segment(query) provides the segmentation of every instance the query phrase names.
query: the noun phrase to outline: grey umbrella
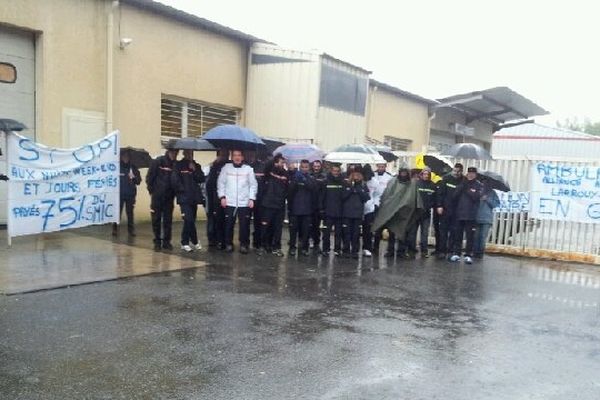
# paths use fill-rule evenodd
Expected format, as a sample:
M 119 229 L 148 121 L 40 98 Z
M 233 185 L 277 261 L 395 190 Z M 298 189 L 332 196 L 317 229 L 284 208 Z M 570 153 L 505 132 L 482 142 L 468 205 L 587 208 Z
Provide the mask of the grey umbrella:
M 21 131 L 28 128 L 22 123 L 12 119 L 4 119 L 0 118 L 0 131 L 6 132 L 15 131 L 15 132 L 20 131 Z
M 509 184 L 505 181 L 504 177 L 497 173 L 490 171 L 482 171 L 478 173 L 478 179 L 483 182 L 485 182 L 490 188 L 501 191 L 505 192 L 509 192 L 510 190 Z
M 493 159 L 489 152 L 482 147 L 476 144 L 472 143 L 458 143 L 443 151 L 440 155 L 458 158 L 480 160 L 491 160 Z
M 192 137 L 185 137 L 187 138 L 174 139 L 170 139 L 164 146 L 165 148 L 170 149 L 184 150 L 205 151 L 217 151 L 216 147 L 205 139 Z

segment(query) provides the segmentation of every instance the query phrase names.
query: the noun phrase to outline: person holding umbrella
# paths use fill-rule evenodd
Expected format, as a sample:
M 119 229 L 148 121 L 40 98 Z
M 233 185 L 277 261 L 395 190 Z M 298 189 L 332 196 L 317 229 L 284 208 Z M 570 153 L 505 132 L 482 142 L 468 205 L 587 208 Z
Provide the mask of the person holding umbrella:
M 202 246 L 198 239 L 195 223 L 196 222 L 197 210 L 199 204 L 205 204 L 205 201 L 201 185 L 205 180 L 205 175 L 200 165 L 194 161 L 194 151 L 188 149 L 183 151 L 184 158 L 175 164 L 175 169 L 174 178 L 177 184 L 176 189 L 177 202 L 180 206 L 181 212 L 184 222 L 181 237 L 181 249 L 187 252 L 195 250 L 201 250 Z
M 463 181 L 463 165 L 460 163 L 456 163 L 453 168 L 451 173 L 445 176 L 438 182 L 435 211 L 439 217 L 440 226 L 439 224 L 440 238 L 439 243 L 436 243 L 436 253 L 438 259 L 445 259 L 451 248 L 453 241 L 453 230 L 455 226 L 455 219 L 456 197 L 455 193 L 457 188 Z
M 277 154 L 274 158 L 266 163 L 264 173 L 263 192 L 260 215 L 260 227 L 262 231 L 260 235 L 262 242 L 256 249 L 257 254 L 261 256 L 265 252 L 270 252 L 274 255 L 281 257 L 284 255 L 281 250 L 281 241 L 286 200 L 288 191 L 288 180 L 287 172 L 284 168 L 285 164 L 285 160 L 281 154 Z
M 466 235 L 466 245 L 464 253 L 464 260 L 466 264 L 472 264 L 473 250 L 476 227 L 476 220 L 483 189 L 482 185 L 477 179 L 477 169 L 474 167 L 468 167 L 466 179 L 457 186 L 455 193 L 456 202 L 455 217 L 454 221 L 455 225 L 455 229 L 452 242 L 452 248 L 453 254 L 450 258 L 450 262 L 456 262 L 460 260 L 463 240 L 463 235 Z
M 209 167 L 205 186 L 206 194 L 206 201 L 207 223 L 206 228 L 209 247 L 219 247 L 222 251 L 224 248 L 224 235 L 225 217 L 224 210 L 221 206 L 217 188 L 217 181 L 221 170 L 228 160 L 229 152 L 225 149 L 220 149 L 217 153 L 217 157 Z
M 310 174 L 310 164 L 308 160 L 301 160 L 299 168 L 290 179 L 288 200 L 289 218 L 289 229 L 290 233 L 289 250 L 288 254 L 295 257 L 297 250 L 296 242 L 299 242 L 300 251 L 302 255 L 309 256 L 309 238 L 313 213 L 315 204 L 314 199 L 317 189 L 317 184 Z
M 482 176 L 481 180 L 483 188 L 476 219 L 477 225 L 474 247 L 473 252 L 473 257 L 480 259 L 484 257 L 486 243 L 493 221 L 493 210 L 501 204 L 498 196 L 490 184 L 489 180 Z
M 154 250 L 158 251 L 161 249 L 170 250 L 174 249 L 171 243 L 173 209 L 176 190 L 175 183 L 173 176 L 178 150 L 171 148 L 166 150 L 165 155 L 157 157 L 150 166 L 146 179 L 147 188 L 151 196 L 151 214 L 154 237 Z
M 130 151 L 127 150 L 120 153 L 120 217 L 122 216 L 123 208 L 125 208 L 127 219 L 128 234 L 132 237 L 136 236 L 134 221 L 134 206 L 136 201 L 137 187 L 141 182 L 141 176 L 138 168 L 131 163 L 131 156 Z M 114 223 L 112 235 L 117 237 L 119 229 L 118 224 Z
M 359 256 L 359 248 L 360 230 L 363 220 L 365 204 L 370 198 L 368 189 L 366 185 L 363 181 L 362 167 L 358 166 L 354 166 L 348 178 L 348 183 L 345 185 L 342 197 L 342 219 L 343 241 L 343 255 L 357 259 Z
M 410 227 L 409 234 L 410 249 L 416 251 L 417 232 L 420 231 L 420 253 L 422 258 L 426 258 L 429 257 L 428 250 L 428 236 L 431 219 L 431 212 L 435 204 L 436 192 L 437 187 L 431 180 L 431 170 L 426 166 L 420 173 L 417 183 L 417 190 L 421 198 L 423 206 L 422 213 L 418 215 L 415 224 Z
M 240 253 L 247 254 L 250 241 L 250 223 L 251 211 L 254 207 L 257 193 L 257 182 L 255 177 L 254 170 L 250 166 L 243 164 L 244 158 L 243 154 L 241 150 L 232 150 L 232 163 L 224 165 L 219 175 L 217 183 L 217 190 L 220 200 L 221 206 L 225 211 L 225 232 L 224 236 L 225 244 L 225 249 L 228 253 L 233 251 L 233 238 L 236 219 L 239 220 L 239 229 Z

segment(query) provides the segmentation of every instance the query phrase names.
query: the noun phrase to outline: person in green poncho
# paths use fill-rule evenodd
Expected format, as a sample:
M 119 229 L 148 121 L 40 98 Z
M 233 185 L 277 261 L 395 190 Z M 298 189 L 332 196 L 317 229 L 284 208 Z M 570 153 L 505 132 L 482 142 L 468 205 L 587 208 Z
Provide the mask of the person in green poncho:
M 390 181 L 381 198 L 381 203 L 372 228 L 373 232 L 383 228 L 387 228 L 389 233 L 387 257 L 392 257 L 396 254 L 403 255 L 406 250 L 406 237 L 410 228 L 416 221 L 417 217 L 421 212 L 423 207 L 421 199 L 417 192 L 417 183 L 410 180 L 410 171 L 406 168 L 401 168 L 396 179 Z M 398 245 L 395 250 L 396 242 L 395 238 L 398 238 Z

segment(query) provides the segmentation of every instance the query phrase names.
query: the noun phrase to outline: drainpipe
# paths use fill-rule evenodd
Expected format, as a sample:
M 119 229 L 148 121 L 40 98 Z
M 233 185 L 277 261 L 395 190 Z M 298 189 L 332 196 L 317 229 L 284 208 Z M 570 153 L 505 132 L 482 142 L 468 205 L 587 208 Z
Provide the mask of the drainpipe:
M 113 128 L 113 100 L 114 78 L 113 70 L 114 68 L 113 56 L 114 46 L 114 10 L 119 7 L 119 0 L 113 0 L 111 3 L 108 11 L 107 24 L 106 73 L 106 108 L 105 112 L 106 124 L 106 133 L 112 132 Z
M 428 120 L 426 134 L 426 140 L 424 145 L 423 146 L 422 152 L 425 153 L 428 151 L 430 145 L 431 127 L 432 120 L 434 119 L 436 115 L 435 108 L 431 107 L 428 111 Z

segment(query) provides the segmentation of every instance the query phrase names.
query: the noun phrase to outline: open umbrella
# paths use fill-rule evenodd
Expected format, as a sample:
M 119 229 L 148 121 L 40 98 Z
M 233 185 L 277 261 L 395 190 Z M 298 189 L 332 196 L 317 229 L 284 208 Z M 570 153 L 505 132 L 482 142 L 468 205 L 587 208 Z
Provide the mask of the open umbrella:
M 277 148 L 286 144 L 285 142 L 278 140 L 270 138 L 265 137 L 261 137 L 261 140 L 265 143 L 266 149 L 264 150 L 270 154 L 274 154 L 274 152 Z
M 430 168 L 432 172 L 439 176 L 443 176 L 451 172 L 453 167 L 451 163 L 444 159 L 431 155 L 423 155 L 423 162 L 426 166 Z
M 350 164 L 381 164 L 386 163 L 386 160 L 379 154 L 377 152 L 373 153 L 342 152 L 331 152 L 325 156 L 324 160 L 331 163 Z
M 371 147 L 379 153 L 387 162 L 391 162 L 396 161 L 399 157 L 393 153 L 393 151 L 390 146 L 382 145 L 372 145 Z
M 207 131 L 202 137 L 218 148 L 224 148 L 234 150 L 258 150 L 266 145 L 257 134 L 251 130 L 237 125 L 221 125 Z
M 184 150 L 205 151 L 217 151 L 216 147 L 206 140 L 202 138 L 190 137 L 175 139 L 170 139 L 164 146 L 165 148 L 170 149 Z
M 305 159 L 311 162 L 323 159 L 324 153 L 316 146 L 312 144 L 302 143 L 292 143 L 281 146 L 274 150 L 273 155 L 280 154 L 289 162 L 293 163 L 298 162 Z
M 149 168 L 152 161 L 152 158 L 149 153 L 145 150 L 140 148 L 130 147 L 122 147 L 120 150 L 121 155 L 122 154 L 128 151 L 130 159 L 130 163 L 138 168 Z
M 22 123 L 12 119 L 0 119 L 0 131 L 6 132 L 15 131 L 15 132 L 20 131 L 27 129 L 27 127 Z
M 491 160 L 493 159 L 489 152 L 482 147 L 476 144 L 472 143 L 458 143 L 443 151 L 440 155 L 458 158 L 480 160 Z
M 500 174 L 490 171 L 482 171 L 478 173 L 478 179 L 486 184 L 493 189 L 505 192 L 509 192 L 510 190 L 509 184 L 506 181 Z

